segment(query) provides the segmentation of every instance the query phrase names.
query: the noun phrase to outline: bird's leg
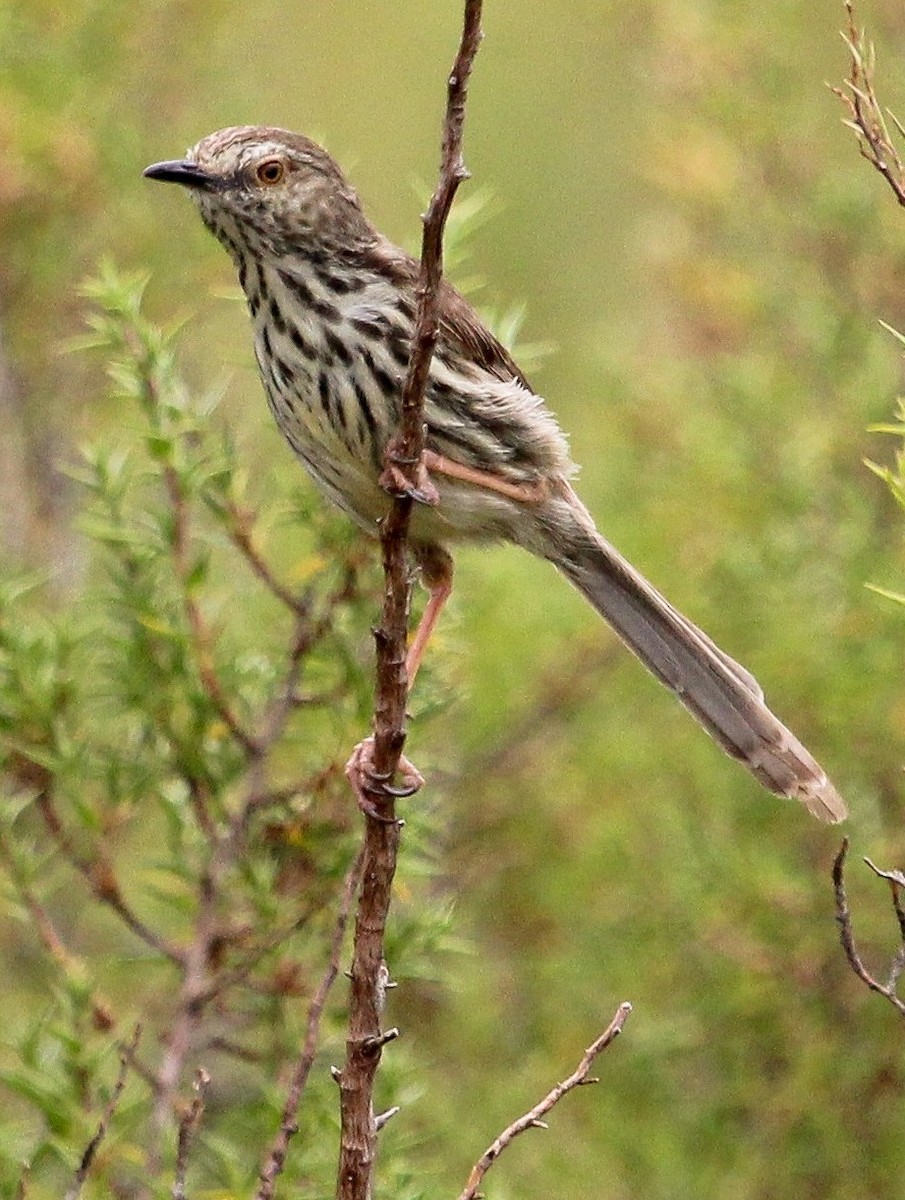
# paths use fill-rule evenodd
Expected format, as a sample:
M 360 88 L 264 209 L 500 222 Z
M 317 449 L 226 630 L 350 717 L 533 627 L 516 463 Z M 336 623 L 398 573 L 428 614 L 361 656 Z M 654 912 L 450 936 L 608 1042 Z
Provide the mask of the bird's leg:
M 453 562 L 449 554 L 435 543 L 416 545 L 413 550 L 421 568 L 422 580 L 429 593 L 429 599 L 406 656 L 406 668 L 409 692 L 411 690 L 428 642 L 436 625 L 442 610 L 452 592 Z
M 379 822 L 392 823 L 396 820 L 383 814 L 377 802 L 382 797 L 405 798 L 415 794 L 425 782 L 418 771 L 404 756 L 400 757 L 396 773 L 400 783 L 393 784 L 390 777 L 376 771 L 373 764 L 374 740 L 373 735 L 356 746 L 345 768 L 345 774 L 356 795 L 360 811 Z M 450 555 L 436 543 L 415 543 L 412 551 L 421 569 L 423 581 L 429 592 L 429 599 L 406 657 L 407 684 L 410 691 L 428 641 L 445 603 L 452 591 L 453 564 Z
M 489 490 L 523 503 L 530 504 L 540 503 L 550 495 L 550 485 L 548 480 L 542 479 L 533 482 L 513 483 L 489 472 L 467 466 L 429 450 L 424 450 L 423 461 L 428 470 Z

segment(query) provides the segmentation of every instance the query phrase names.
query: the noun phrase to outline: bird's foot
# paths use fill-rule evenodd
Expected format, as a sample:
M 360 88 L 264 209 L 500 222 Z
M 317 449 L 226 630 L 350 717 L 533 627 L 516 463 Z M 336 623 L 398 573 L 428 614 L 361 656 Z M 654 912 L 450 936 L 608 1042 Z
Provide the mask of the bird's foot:
M 439 494 L 429 475 L 424 462 L 420 459 L 416 462 L 388 453 L 384 468 L 379 478 L 380 486 L 391 495 L 397 497 L 407 496 L 418 503 L 435 506 L 439 503 Z
M 424 785 L 423 775 L 402 755 L 395 773 L 401 782 L 392 784 L 393 776 L 375 770 L 373 759 L 374 751 L 374 737 L 372 736 L 357 744 L 345 768 L 345 774 L 356 796 L 359 808 L 367 816 L 382 823 L 403 825 L 402 821 L 381 811 L 380 800 L 401 799 L 414 795 Z

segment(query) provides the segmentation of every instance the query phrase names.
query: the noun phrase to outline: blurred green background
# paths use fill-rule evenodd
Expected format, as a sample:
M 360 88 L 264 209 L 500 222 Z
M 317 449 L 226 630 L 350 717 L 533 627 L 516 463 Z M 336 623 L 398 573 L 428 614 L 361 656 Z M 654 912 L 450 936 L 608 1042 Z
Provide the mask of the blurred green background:
M 901 380 L 900 350 L 876 320 L 903 327 L 903 218 L 879 178 L 862 163 L 826 85 L 847 73 L 841 3 L 555 0 L 541 5 L 485 0 L 485 37 L 472 84 L 465 143 L 472 184 L 493 194 L 493 216 L 472 233 L 467 271 L 486 281 L 473 300 L 492 309 L 525 302 L 524 341 L 553 343 L 532 378 L 570 432 L 583 496 L 605 532 L 669 597 L 759 677 L 773 705 L 829 769 L 851 805 L 853 850 L 889 866 L 905 859 L 902 770 L 905 711 L 902 611 L 863 585 L 904 590 L 901 516 L 863 459 L 890 460 L 893 446 L 867 427 L 889 418 Z M 492 1197 L 868 1197 L 888 1194 L 905 1173 L 902 1032 L 895 1013 L 854 981 L 838 950 L 828 870 L 840 839 L 793 806 L 771 800 L 719 753 L 547 566 L 502 549 L 458 553 L 458 591 L 437 642 L 435 668 L 455 696 L 446 713 L 410 737 L 411 757 L 443 786 L 435 887 L 452 897 L 463 948 L 393 995 L 391 1020 L 404 1026 L 421 1091 L 398 1118 L 427 1195 L 453 1194 L 490 1138 L 567 1072 L 624 998 L 636 1006 L 625 1036 L 600 1064 L 601 1086 L 566 1099 L 547 1134 L 530 1134 L 506 1155 L 487 1184 Z M 147 307 L 159 319 L 187 318 L 182 367 L 199 387 L 226 380 L 225 407 L 250 465 L 283 488 L 297 470 L 267 416 L 229 263 L 183 198 L 142 181 L 141 169 L 229 123 L 278 123 L 320 138 L 351 174 L 377 224 L 398 241 L 417 242 L 419 198 L 435 179 L 444 81 L 461 25 L 458 0 L 309 3 L 148 0 L 8 0 L 0 13 L 0 406 L 0 537 L 8 564 L 48 573 L 60 604 L 78 596 L 86 563 L 72 517 L 79 500 L 60 469 L 84 438 L 115 430 L 122 415 L 104 393 L 99 363 L 60 352 L 85 321 L 79 285 L 103 255 L 152 273 Z M 872 0 L 859 11 L 877 42 L 884 100 L 905 114 L 899 67 L 905 50 L 905 10 L 894 0 Z M 866 954 L 886 958 L 895 940 L 882 889 L 852 866 L 851 890 Z

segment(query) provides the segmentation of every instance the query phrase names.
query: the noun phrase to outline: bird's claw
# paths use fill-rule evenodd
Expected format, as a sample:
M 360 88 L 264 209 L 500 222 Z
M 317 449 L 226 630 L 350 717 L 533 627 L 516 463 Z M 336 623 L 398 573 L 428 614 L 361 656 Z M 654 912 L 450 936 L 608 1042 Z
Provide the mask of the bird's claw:
M 432 506 L 439 504 L 439 494 L 422 461 L 412 464 L 406 460 L 393 461 L 391 458 L 385 465 L 379 480 L 381 487 L 390 494 L 396 497 L 409 497 L 416 502 Z M 409 469 L 412 465 L 416 465 L 414 473 Z
M 367 816 L 381 823 L 403 825 L 402 821 L 393 816 L 386 815 L 379 806 L 379 799 L 389 800 L 411 797 L 423 786 L 424 780 L 420 773 L 404 756 L 400 758 L 396 773 L 402 778 L 398 785 L 391 784 L 392 775 L 375 771 L 373 762 L 374 738 L 370 736 L 356 746 L 345 768 L 346 776 L 355 793 L 360 810 Z

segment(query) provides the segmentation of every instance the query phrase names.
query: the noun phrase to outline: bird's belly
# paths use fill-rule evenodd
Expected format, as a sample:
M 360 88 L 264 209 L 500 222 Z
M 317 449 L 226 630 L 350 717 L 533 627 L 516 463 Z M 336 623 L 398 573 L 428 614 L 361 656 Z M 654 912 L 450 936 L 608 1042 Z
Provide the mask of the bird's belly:
M 321 407 L 297 381 L 290 393 L 279 385 L 279 381 L 264 375 L 265 389 L 269 407 L 279 429 L 300 461 L 319 489 L 334 503 L 346 512 L 370 533 L 376 534 L 378 521 L 387 512 L 388 498 L 379 485 L 376 470 L 372 469 L 369 454 L 349 444 L 350 440 L 323 411 Z
M 389 512 L 391 499 L 379 482 L 379 472 L 366 449 L 349 444 L 350 440 L 307 394 L 296 386 L 290 395 L 271 378 L 265 377 L 265 388 L 270 409 L 281 432 L 320 491 L 373 537 L 378 535 L 380 522 Z M 416 540 L 437 542 L 506 540 L 511 537 L 518 506 L 505 496 L 435 474 L 432 480 L 440 497 L 436 506 L 419 503 L 413 507 L 410 530 Z
M 379 522 L 389 513 L 390 497 L 380 485 L 389 415 L 372 402 L 369 421 L 365 419 L 348 376 L 336 372 L 326 385 L 323 368 L 295 357 L 290 363 L 286 347 L 277 342 L 277 354 L 266 342 L 262 330 L 256 330 L 255 351 L 269 406 L 279 429 L 321 492 L 374 537 L 379 534 Z M 413 539 L 430 542 L 512 540 L 520 517 L 524 519 L 524 505 L 493 491 L 434 472 L 432 479 L 439 496 L 437 505 L 418 503 L 413 506 L 410 529 Z

